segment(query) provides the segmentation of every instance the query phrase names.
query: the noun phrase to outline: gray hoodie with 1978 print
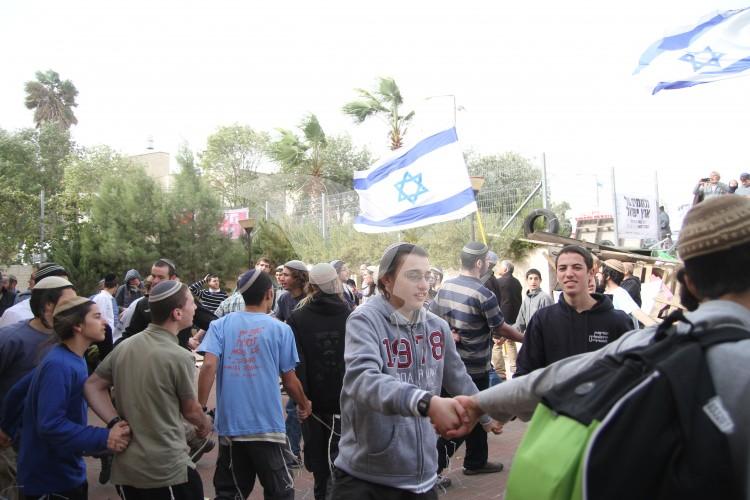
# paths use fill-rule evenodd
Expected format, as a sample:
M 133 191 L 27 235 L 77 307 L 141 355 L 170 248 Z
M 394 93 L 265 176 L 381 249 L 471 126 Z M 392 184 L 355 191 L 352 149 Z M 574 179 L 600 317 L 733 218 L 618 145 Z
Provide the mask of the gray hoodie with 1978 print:
M 385 297 L 378 295 L 351 313 L 347 322 L 345 346 L 345 360 L 346 368 L 341 396 L 341 437 L 335 466 L 358 479 L 418 493 L 430 490 L 435 485 L 437 466 L 436 434 L 428 418 L 418 415 L 417 403 L 427 391 L 438 396 L 443 386 L 452 395 L 475 394 L 477 390 L 457 352 L 448 324 L 442 319 L 423 308 L 415 313 L 413 318 L 406 318 L 392 307 Z

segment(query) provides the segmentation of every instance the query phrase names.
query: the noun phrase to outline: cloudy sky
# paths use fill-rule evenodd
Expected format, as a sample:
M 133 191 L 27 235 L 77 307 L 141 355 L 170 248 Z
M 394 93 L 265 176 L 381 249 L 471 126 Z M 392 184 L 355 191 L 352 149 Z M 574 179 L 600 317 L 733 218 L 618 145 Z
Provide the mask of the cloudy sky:
M 23 107 L 23 85 L 38 70 L 53 69 L 74 82 L 80 93 L 74 137 L 83 145 L 107 144 L 129 155 L 142 152 L 150 135 L 157 149 L 173 152 L 185 140 L 196 152 L 204 149 L 206 137 L 220 125 L 239 123 L 266 130 L 295 126 L 306 113 L 316 113 L 328 133 L 349 132 L 355 141 L 380 155 L 388 145 L 382 123 L 354 126 L 339 108 L 355 96 L 353 88 L 371 86 L 377 76 L 394 76 L 410 106 L 422 111 L 421 117 L 453 118 L 453 99 L 430 96 L 453 95 L 458 106 L 457 127 L 463 146 L 487 154 L 514 150 L 539 162 L 545 152 L 553 198 L 571 200 L 577 212 L 596 209 L 596 182 L 604 183 L 599 209 L 610 211 L 611 195 L 606 193 L 612 168 L 616 168 L 618 184 L 629 190 L 650 190 L 658 173 L 660 195 L 670 210 L 690 201 L 694 181 L 716 168 L 726 181 L 750 169 L 747 151 L 750 79 L 742 78 L 651 95 L 645 80 L 631 76 L 640 55 L 652 42 L 678 27 L 689 25 L 714 9 L 738 8 L 742 3 L 681 0 L 614 2 L 571 1 L 479 2 L 329 1 L 325 2 L 149 1 L 110 2 L 6 0 L 0 6 L 0 128 L 13 129 L 32 125 L 32 113 Z

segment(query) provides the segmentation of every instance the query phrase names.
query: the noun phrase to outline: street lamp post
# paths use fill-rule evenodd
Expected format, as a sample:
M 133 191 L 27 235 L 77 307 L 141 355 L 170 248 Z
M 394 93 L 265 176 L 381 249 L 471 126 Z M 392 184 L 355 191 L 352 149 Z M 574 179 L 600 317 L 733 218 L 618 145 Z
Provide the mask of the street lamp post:
M 247 237 L 248 257 L 248 267 L 251 268 L 253 267 L 252 256 L 252 244 L 253 230 L 256 224 L 256 218 L 249 218 L 240 220 L 238 222 L 245 232 Z

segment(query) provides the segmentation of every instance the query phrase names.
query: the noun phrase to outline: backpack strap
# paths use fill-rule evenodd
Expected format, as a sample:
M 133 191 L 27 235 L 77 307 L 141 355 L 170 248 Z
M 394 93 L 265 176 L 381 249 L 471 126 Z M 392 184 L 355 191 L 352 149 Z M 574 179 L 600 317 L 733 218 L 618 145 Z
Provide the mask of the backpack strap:
M 750 339 L 750 330 L 743 326 L 735 324 L 723 324 L 712 327 L 710 331 L 703 330 L 699 333 L 691 332 L 695 339 L 699 342 L 704 350 L 714 345 L 727 342 L 735 342 Z
M 668 315 L 658 327 L 653 337 L 653 342 L 657 342 L 662 340 L 674 333 L 676 323 L 681 322 L 690 325 L 689 333 L 692 333 L 695 325 L 685 317 L 682 309 L 677 309 Z

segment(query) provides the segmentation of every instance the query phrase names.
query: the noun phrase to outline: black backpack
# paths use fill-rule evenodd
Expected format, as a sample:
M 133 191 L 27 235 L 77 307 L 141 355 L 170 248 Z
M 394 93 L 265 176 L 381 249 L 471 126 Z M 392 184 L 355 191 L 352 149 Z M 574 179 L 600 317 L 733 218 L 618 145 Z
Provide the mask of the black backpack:
M 738 325 L 729 324 L 712 326 L 710 330 L 696 327 L 678 311 L 661 323 L 650 344 L 603 358 L 588 369 L 557 386 L 544 395 L 527 432 L 536 434 L 523 441 L 516 456 L 523 455 L 518 476 L 526 476 L 526 488 L 512 477 L 516 471 L 511 469 L 508 498 L 521 498 L 528 494 L 529 476 L 521 471 L 536 461 L 536 476 L 541 484 L 552 477 L 544 492 L 535 491 L 536 498 L 638 499 L 726 499 L 743 498 L 744 492 L 735 490 L 739 480 L 734 478 L 728 440 L 734 425 L 716 392 L 706 359 L 706 349 L 716 344 L 750 339 L 750 331 Z M 570 430 L 563 439 L 557 431 L 557 440 L 563 442 L 572 435 L 581 436 L 580 451 L 567 453 L 567 465 L 562 466 L 553 444 L 555 428 Z M 689 333 L 676 334 L 677 321 L 690 324 Z M 531 458 L 532 445 L 539 448 Z M 537 418 L 542 425 L 534 426 Z

